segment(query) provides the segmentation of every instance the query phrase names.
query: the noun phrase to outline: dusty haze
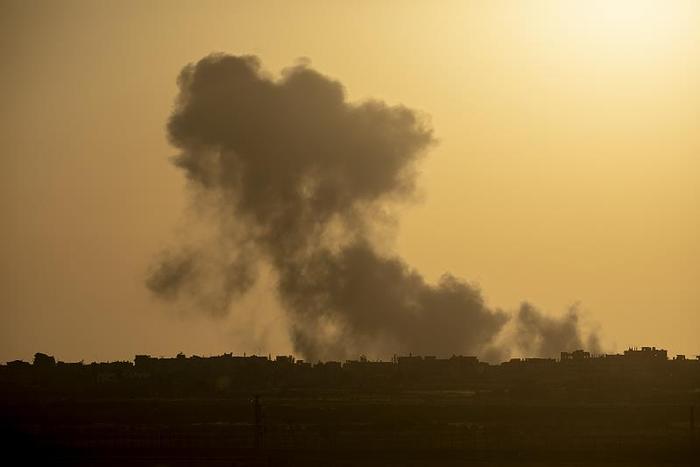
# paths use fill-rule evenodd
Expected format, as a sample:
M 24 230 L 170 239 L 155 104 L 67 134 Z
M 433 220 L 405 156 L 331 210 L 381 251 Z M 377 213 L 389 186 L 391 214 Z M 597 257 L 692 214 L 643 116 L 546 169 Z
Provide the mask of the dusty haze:
M 275 308 L 273 296 L 277 268 L 269 251 L 256 271 L 234 268 L 231 275 L 256 279 L 247 289 L 213 289 L 201 299 L 229 302 L 215 290 L 238 294 L 236 310 L 217 315 L 181 311 L 174 301 L 155 300 L 144 284 L 158 250 L 183 255 L 182 244 L 201 255 L 214 255 L 216 203 L 195 223 L 193 189 L 170 159 L 180 152 L 169 143 L 165 126 L 179 90 L 175 79 L 183 67 L 215 51 L 259 56 L 273 83 L 303 55 L 312 59 L 309 67 L 344 83 L 345 104 L 358 105 L 373 97 L 391 108 L 403 104 L 428 120 L 435 143 L 417 152 L 414 195 L 371 217 L 375 226 L 366 231 L 372 258 L 395 264 L 400 274 L 415 274 L 435 292 L 444 273 L 477 285 L 486 312 L 520 313 L 522 300 L 547 313 L 524 313 L 521 332 L 548 326 L 544 316 L 563 317 L 578 303 L 578 325 L 600 324 L 603 347 L 618 349 L 631 345 L 658 345 L 677 353 L 697 354 L 699 264 L 700 100 L 700 17 L 697 2 L 625 2 L 627 9 L 606 9 L 607 2 L 446 2 L 438 9 L 430 2 L 414 2 L 398 8 L 390 2 L 350 5 L 328 2 L 289 2 L 179 3 L 5 2 L 0 3 L 3 62 L 0 111 L 2 250 L 0 293 L 0 360 L 27 359 L 36 351 L 47 351 L 64 360 L 129 358 L 136 353 L 291 352 L 296 342 L 289 335 L 291 314 Z M 255 239 L 249 256 L 268 248 Z

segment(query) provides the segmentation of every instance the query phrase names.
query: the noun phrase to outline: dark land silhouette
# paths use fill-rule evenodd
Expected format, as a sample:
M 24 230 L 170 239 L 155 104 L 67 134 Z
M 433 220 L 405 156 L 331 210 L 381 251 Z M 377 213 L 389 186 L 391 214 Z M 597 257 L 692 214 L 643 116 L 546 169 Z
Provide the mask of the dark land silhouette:
M 560 359 L 536 358 L 515 359 L 493 366 L 473 356 L 396 356 L 390 361 L 353 360 L 310 363 L 287 356 L 184 356 L 161 358 L 139 355 L 132 361 L 87 364 L 58 362 L 49 355 L 37 353 L 33 362 L 13 361 L 1 366 L 3 452 L 25 464 L 46 461 L 53 465 L 504 465 L 516 464 L 617 465 L 692 465 L 698 454 L 696 408 L 700 406 L 700 358 L 668 357 L 666 350 L 644 347 L 619 354 L 594 356 L 582 350 L 561 353 Z

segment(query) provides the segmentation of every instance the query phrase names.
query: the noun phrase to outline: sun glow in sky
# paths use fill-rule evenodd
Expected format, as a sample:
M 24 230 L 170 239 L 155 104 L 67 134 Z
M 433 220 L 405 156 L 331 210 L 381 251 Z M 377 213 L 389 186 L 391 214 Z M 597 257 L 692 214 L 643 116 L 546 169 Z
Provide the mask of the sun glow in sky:
M 626 0 L 593 0 L 588 2 L 570 2 L 564 1 L 551 5 L 553 14 L 559 22 L 559 26 L 565 30 L 560 32 L 581 46 L 595 48 L 600 55 L 616 54 L 618 60 L 625 61 L 625 54 L 630 60 L 657 54 L 672 53 L 679 52 L 678 47 L 697 26 L 693 22 L 697 17 L 698 3 L 690 1 Z M 566 37 L 561 42 L 566 45 Z
M 142 282 L 155 252 L 183 229 L 182 211 L 187 209 L 184 179 L 168 162 L 174 151 L 165 138 L 164 128 L 176 93 L 175 79 L 182 66 L 215 51 L 259 55 L 265 68 L 275 74 L 301 57 L 308 57 L 315 68 L 343 82 L 351 100 L 373 97 L 419 109 L 432 121 L 439 142 L 420 165 L 419 203 L 399 207 L 399 221 L 389 245 L 432 282 L 445 272 L 479 283 L 489 304 L 511 310 L 525 299 L 556 315 L 578 301 L 589 324 L 599 324 L 608 350 L 619 350 L 632 345 L 657 345 L 676 353 L 696 354 L 700 319 L 700 1 L 665 0 L 341 2 L 317 1 L 183 2 L 1 2 L 0 10 L 0 50 L 5 58 L 0 91 L 0 213 L 5 227 L 0 231 L 0 361 L 28 357 L 41 350 L 66 360 L 128 358 L 137 353 L 290 352 L 281 319 L 264 293 L 251 297 L 225 321 L 177 316 L 150 297 Z

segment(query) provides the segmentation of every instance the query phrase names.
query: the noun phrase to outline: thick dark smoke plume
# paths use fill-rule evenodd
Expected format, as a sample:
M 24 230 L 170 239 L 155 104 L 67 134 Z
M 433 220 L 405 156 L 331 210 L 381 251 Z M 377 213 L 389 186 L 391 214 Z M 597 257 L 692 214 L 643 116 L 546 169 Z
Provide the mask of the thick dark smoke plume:
M 275 272 L 279 301 L 290 317 L 290 334 L 295 350 L 308 359 L 337 359 L 364 353 L 384 356 L 399 353 L 450 355 L 454 353 L 507 356 L 514 346 L 533 354 L 549 354 L 582 345 L 575 311 L 561 319 L 549 318 L 525 304 L 512 320 L 509 314 L 487 307 L 478 289 L 448 274 L 433 286 L 399 258 L 377 250 L 375 238 L 390 205 L 413 196 L 416 162 L 434 141 L 430 125 L 415 112 L 402 106 L 390 106 L 375 100 L 359 103 L 347 102 L 342 85 L 303 64 L 286 69 L 278 80 L 262 72 L 258 58 L 251 56 L 212 55 L 184 68 L 178 79 L 180 93 L 168 125 L 169 140 L 181 151 L 174 160 L 191 182 L 195 206 L 214 226 L 215 235 L 173 253 L 166 253 L 147 279 L 150 290 L 165 298 L 184 299 L 191 305 L 216 314 L 226 313 L 255 282 L 259 268 L 265 264 Z M 509 320 L 516 337 L 505 344 L 496 341 Z

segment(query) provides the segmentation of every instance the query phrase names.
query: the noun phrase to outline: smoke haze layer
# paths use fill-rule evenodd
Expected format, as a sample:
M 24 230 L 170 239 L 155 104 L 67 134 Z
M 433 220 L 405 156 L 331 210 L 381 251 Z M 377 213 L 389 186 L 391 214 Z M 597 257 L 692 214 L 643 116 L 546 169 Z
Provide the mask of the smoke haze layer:
M 376 99 L 359 103 L 348 102 L 342 85 L 303 64 L 287 68 L 277 80 L 264 72 L 256 56 L 212 55 L 185 67 L 178 78 L 180 92 L 167 127 L 171 143 L 181 151 L 173 160 L 191 182 L 194 206 L 215 233 L 195 244 L 164 253 L 151 272 L 146 285 L 164 299 L 187 301 L 188 305 L 219 316 L 234 310 L 236 301 L 254 285 L 263 264 L 275 272 L 278 299 L 289 318 L 289 334 L 296 351 L 308 359 L 340 359 L 364 353 L 382 356 L 393 353 L 449 354 L 462 353 L 503 359 L 518 349 L 542 356 L 583 346 L 575 309 L 562 318 L 547 317 L 527 303 L 514 315 L 487 307 L 479 289 L 446 273 L 437 284 L 430 284 L 400 258 L 379 249 L 375 240 L 393 203 L 410 200 L 414 192 L 416 163 L 434 142 L 431 126 L 417 112 L 402 106 L 390 106 Z M 502 338 L 507 327 L 515 337 Z

